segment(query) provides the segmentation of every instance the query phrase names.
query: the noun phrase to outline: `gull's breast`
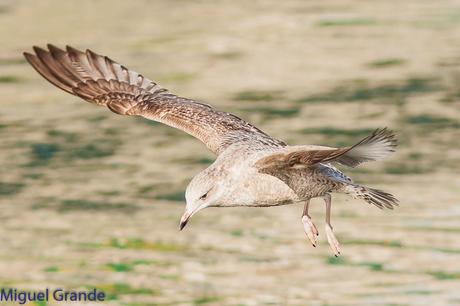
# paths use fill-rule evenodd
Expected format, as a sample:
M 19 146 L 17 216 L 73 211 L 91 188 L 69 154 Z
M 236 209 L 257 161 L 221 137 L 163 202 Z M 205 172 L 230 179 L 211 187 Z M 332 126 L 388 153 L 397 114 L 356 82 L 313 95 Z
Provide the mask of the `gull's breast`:
M 245 175 L 241 176 L 237 182 L 234 190 L 227 201 L 228 205 L 225 206 L 252 206 L 256 207 L 269 206 L 275 206 L 291 204 L 301 200 L 289 186 L 277 178 L 272 176 L 254 171 L 250 171 Z

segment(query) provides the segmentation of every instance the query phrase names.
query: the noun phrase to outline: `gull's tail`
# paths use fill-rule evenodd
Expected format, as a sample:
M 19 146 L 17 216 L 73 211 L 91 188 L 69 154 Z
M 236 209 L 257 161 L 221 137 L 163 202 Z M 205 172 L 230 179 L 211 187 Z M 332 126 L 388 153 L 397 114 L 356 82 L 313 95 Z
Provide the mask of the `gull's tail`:
M 398 201 L 392 194 L 376 189 L 371 188 L 351 183 L 346 183 L 339 191 L 343 192 L 349 195 L 354 198 L 362 199 L 368 203 L 376 206 L 381 209 L 385 208 L 392 209 L 396 206 L 399 206 Z

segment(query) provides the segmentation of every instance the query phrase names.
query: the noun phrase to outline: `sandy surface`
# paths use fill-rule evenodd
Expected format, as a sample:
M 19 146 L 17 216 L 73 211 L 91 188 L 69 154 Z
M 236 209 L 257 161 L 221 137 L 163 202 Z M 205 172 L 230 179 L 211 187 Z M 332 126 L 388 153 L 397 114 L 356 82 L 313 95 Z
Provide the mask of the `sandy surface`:
M 0 285 L 31 290 L 61 287 L 69 289 L 99 288 L 110 295 L 110 305 L 399 305 L 460 305 L 460 61 L 460 4 L 455 1 L 196 1 L 4 1 L 0 2 L 0 89 L 1 97 L 0 120 Z M 300 221 L 301 205 L 261 209 L 208 209 L 195 216 L 184 232 L 178 232 L 178 222 L 184 208 L 183 193 L 189 180 L 214 159 L 201 143 L 181 132 L 142 119 L 117 116 L 60 91 L 45 82 L 22 60 L 22 51 L 50 42 L 60 46 L 67 44 L 100 52 L 155 80 L 177 94 L 205 101 L 220 109 L 233 112 L 273 135 L 292 144 L 348 145 L 354 143 L 376 127 L 388 126 L 398 133 L 401 145 L 392 159 L 347 171 L 356 181 L 390 191 L 400 199 L 401 207 L 390 213 L 340 195 L 333 196 L 333 224 L 344 254 L 333 259 L 324 236 L 324 204 L 315 199 L 312 212 L 321 234 L 318 248 L 309 246 Z

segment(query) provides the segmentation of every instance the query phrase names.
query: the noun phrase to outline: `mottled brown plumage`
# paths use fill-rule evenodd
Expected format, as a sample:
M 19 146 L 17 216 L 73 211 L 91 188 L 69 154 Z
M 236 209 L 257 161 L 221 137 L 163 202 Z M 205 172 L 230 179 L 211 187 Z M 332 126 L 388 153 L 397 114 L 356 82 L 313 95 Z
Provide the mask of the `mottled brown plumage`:
M 277 153 L 268 156 L 259 160 L 255 165 L 263 170 L 270 168 L 279 169 L 289 167 L 298 167 L 303 166 L 308 167 L 318 163 L 334 162 L 351 167 L 355 167 L 363 162 L 379 158 L 379 156 L 362 156 L 358 151 L 367 145 L 376 143 L 381 143 L 388 146 L 389 152 L 393 152 L 396 145 L 396 140 L 394 134 L 385 128 L 376 130 L 370 135 L 353 146 L 341 148 L 335 148 L 320 146 L 300 146 L 290 147 L 285 150 L 281 150 Z
M 272 138 L 254 126 L 232 114 L 218 111 L 208 105 L 174 95 L 154 82 L 137 73 L 128 69 L 105 56 L 99 55 L 89 50 L 82 52 L 67 45 L 66 52 L 52 45 L 48 45 L 48 51 L 38 47 L 34 47 L 35 55 L 28 53 L 24 54 L 29 63 L 45 78 L 53 84 L 69 93 L 80 97 L 92 103 L 106 106 L 115 113 L 125 115 L 137 115 L 163 123 L 182 130 L 202 141 L 212 152 L 219 154 L 233 143 L 249 141 L 255 143 L 266 144 L 274 146 L 286 146 L 283 142 Z
M 154 82 L 104 56 L 99 55 L 89 50 L 82 52 L 68 46 L 63 50 L 48 44 L 48 50 L 37 47 L 33 48 L 35 54 L 24 53 L 27 60 L 43 77 L 56 86 L 91 103 L 107 107 L 116 114 L 140 116 L 163 123 L 181 130 L 201 140 L 217 157 L 215 162 L 192 179 L 186 190 L 186 210 L 181 220 L 181 230 L 193 214 L 206 207 L 245 206 L 272 206 L 288 204 L 305 201 L 302 223 L 310 241 L 315 245 L 318 232 L 308 213 L 309 199 L 322 196 L 326 204 L 326 233 L 328 241 L 335 255 L 339 254 L 339 244 L 333 233 L 330 222 L 331 200 L 330 192 L 341 192 L 363 200 L 380 208 L 393 208 L 397 201 L 391 194 L 356 184 L 347 176 L 330 164 L 335 162 L 353 168 L 363 162 L 382 159 L 395 150 L 396 140 L 394 134 L 386 129 L 379 129 L 353 146 L 341 148 L 308 145 L 304 146 L 288 146 L 283 142 L 273 138 L 256 127 L 232 114 L 219 111 L 206 104 L 174 95 Z

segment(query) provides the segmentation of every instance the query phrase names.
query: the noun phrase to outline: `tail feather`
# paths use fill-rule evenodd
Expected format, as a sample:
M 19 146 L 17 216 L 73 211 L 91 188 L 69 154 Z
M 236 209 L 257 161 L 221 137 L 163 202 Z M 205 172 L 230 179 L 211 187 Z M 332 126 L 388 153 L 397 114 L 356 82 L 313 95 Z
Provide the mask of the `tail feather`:
M 355 198 L 362 199 L 368 203 L 376 206 L 381 209 L 385 208 L 389 209 L 393 209 L 395 206 L 399 206 L 398 200 L 391 194 L 377 189 L 370 188 L 363 186 L 352 184 L 348 184 L 344 186 L 342 191 L 347 194 Z
M 390 130 L 384 128 L 375 130 L 372 134 L 362 140 L 337 158 L 334 160 L 349 167 L 355 167 L 363 162 L 380 160 L 386 157 L 394 151 L 397 144 L 397 140 L 395 134 Z

